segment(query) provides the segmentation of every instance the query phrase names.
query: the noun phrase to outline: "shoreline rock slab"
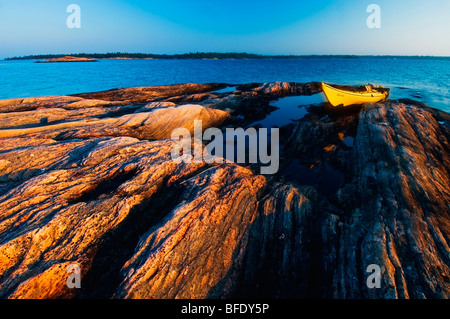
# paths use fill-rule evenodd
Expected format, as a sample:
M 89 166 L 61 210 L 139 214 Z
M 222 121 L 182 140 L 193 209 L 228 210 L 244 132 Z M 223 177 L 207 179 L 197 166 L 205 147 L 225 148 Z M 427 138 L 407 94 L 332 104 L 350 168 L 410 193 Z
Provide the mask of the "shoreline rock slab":
M 163 109 L 156 109 L 151 112 L 136 113 L 123 115 L 119 117 L 95 118 L 100 114 L 105 113 L 95 108 L 91 108 L 85 113 L 80 116 L 80 112 L 73 112 L 68 116 L 67 112 L 62 112 L 69 121 L 43 126 L 24 128 L 0 130 L 0 138 L 29 137 L 27 138 L 66 139 L 71 139 L 80 138 L 84 139 L 105 136 L 129 136 L 144 139 L 159 139 L 170 138 L 173 130 L 177 128 L 187 128 L 193 135 L 194 131 L 194 120 L 201 120 L 203 124 L 203 128 L 214 127 L 219 125 L 228 118 L 229 114 L 224 111 L 205 108 L 203 106 L 187 104 L 177 107 L 171 107 Z M 28 116 L 28 114 L 9 114 L 5 117 L 5 121 L 15 117 Z M 40 111 L 32 111 L 31 119 L 36 118 L 36 114 Z M 50 116 L 55 113 L 55 108 L 47 114 Z M 15 125 L 24 123 L 16 119 Z
M 357 291 L 363 291 L 365 298 L 448 298 L 450 294 L 449 286 L 450 270 L 449 248 L 450 216 L 449 212 L 450 194 L 450 148 L 448 135 L 429 110 L 417 105 L 387 102 L 383 104 L 367 105 L 361 112 L 355 144 L 354 189 L 354 194 L 341 194 L 343 201 L 353 196 L 354 200 L 348 204 L 351 209 L 346 212 L 345 221 L 346 227 L 342 227 L 340 253 L 342 257 L 347 256 L 342 262 L 337 274 L 342 287 L 336 293 L 337 297 L 348 298 L 362 297 Z M 362 269 L 366 269 L 369 264 L 377 264 L 381 266 L 384 285 L 381 289 L 358 289 L 357 282 L 349 279 L 354 277 L 358 278 L 360 288 L 365 285 Z
M 183 182 L 183 192 L 180 202 L 161 224 L 157 225 L 142 237 L 132 257 L 124 266 L 122 271 L 124 278 L 116 293 L 114 298 L 195 298 L 205 298 L 213 287 L 225 276 L 232 264 L 232 256 L 246 229 L 255 217 L 258 196 L 265 184 L 265 177 L 255 176 L 249 170 L 235 166 L 226 166 L 215 168 L 211 168 Z
M 81 267 L 83 276 L 88 272 L 101 243 L 109 233 L 130 218 L 138 219 L 134 222 L 151 223 L 152 215 L 160 213 L 147 203 L 152 196 L 163 188 L 192 173 L 201 168 L 202 164 L 187 164 L 170 161 L 170 152 L 174 142 L 169 140 L 147 142 L 127 137 L 120 137 L 70 143 L 66 146 L 74 153 L 71 160 L 61 161 L 59 157 L 47 158 L 48 162 L 40 165 L 52 168 L 34 177 L 20 176 L 24 182 L 9 191 L 1 197 L 0 238 L 1 263 L 0 272 L 2 279 L 0 286 L 1 296 L 13 298 L 50 298 L 73 297 L 74 291 L 67 288 L 65 283 L 67 263 L 76 263 Z M 37 156 L 53 151 L 53 145 L 33 149 Z M 52 275 L 54 279 L 44 286 L 40 285 L 40 280 L 44 280 Z M 18 178 L 8 174 L 8 178 Z

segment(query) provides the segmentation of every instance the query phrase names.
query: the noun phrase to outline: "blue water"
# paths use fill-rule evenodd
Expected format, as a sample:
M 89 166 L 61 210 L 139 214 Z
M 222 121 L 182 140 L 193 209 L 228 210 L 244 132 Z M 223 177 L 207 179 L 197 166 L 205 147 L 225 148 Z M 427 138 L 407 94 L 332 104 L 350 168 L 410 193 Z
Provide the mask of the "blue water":
M 450 82 L 450 59 L 441 60 L 420 58 L 413 59 L 381 58 L 313 58 L 289 60 L 137 60 L 102 60 L 96 63 L 35 63 L 31 60 L 23 61 L 0 61 L 0 99 L 36 96 L 70 94 L 97 91 L 123 87 L 162 85 L 181 83 L 197 83 L 220 82 L 235 84 L 253 82 L 293 81 L 298 82 L 323 81 L 333 83 L 353 85 L 372 83 L 391 88 L 390 99 L 411 98 L 450 112 L 450 92 L 448 86 Z
M 237 90 L 237 87 L 234 86 L 228 87 L 218 90 L 214 91 L 211 92 L 214 93 L 228 93 L 233 92 Z
M 275 127 L 280 127 L 301 119 L 308 113 L 307 107 L 314 104 L 320 104 L 326 101 L 324 94 L 320 93 L 309 96 L 289 96 L 281 98 L 275 101 L 271 102 L 271 105 L 278 108 L 269 114 L 262 120 L 258 122 L 251 124 L 254 126 L 259 125 L 266 128 Z

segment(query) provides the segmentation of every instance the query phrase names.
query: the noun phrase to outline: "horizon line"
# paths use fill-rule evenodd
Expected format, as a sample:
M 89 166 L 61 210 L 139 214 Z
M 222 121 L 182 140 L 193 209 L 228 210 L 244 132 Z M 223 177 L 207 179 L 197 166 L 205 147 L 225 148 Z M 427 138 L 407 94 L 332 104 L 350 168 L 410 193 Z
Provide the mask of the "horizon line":
M 384 54 L 266 54 L 242 52 L 222 52 L 206 51 L 202 52 L 198 51 L 196 52 L 174 53 L 154 53 L 132 52 L 117 52 L 95 53 L 72 53 L 68 54 L 58 53 L 36 54 L 19 56 L 12 56 L 3 58 L 3 60 L 28 59 L 39 59 L 45 57 L 80 56 L 99 56 L 103 55 L 108 56 L 115 56 L 117 57 L 130 55 L 132 56 L 165 57 L 178 57 L 210 55 L 216 55 L 220 56 L 233 55 L 237 58 L 239 57 L 244 58 L 247 56 L 251 57 L 270 58 L 284 58 L 282 57 L 291 58 L 314 57 L 393 57 L 410 58 L 414 57 L 425 58 L 450 58 L 450 56 L 440 55 L 406 55 Z

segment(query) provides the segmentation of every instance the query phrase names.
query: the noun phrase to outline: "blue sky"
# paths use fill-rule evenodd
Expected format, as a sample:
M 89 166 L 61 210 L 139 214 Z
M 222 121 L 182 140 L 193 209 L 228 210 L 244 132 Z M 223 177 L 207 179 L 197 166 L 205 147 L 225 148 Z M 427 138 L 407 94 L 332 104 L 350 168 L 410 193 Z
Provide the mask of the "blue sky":
M 113 0 L 0 0 L 0 58 L 20 55 L 54 53 L 108 52 L 178 53 L 204 51 L 227 52 L 243 52 L 269 54 L 350 54 L 437 55 L 450 56 L 450 0 L 354 0 L 276 1 L 260 0 L 256 1 L 170 0 L 131 1 Z M 66 26 L 67 6 L 73 3 L 81 7 L 81 29 L 70 29 Z M 381 29 L 369 29 L 365 23 L 369 14 L 365 10 L 370 3 L 378 4 L 381 9 Z

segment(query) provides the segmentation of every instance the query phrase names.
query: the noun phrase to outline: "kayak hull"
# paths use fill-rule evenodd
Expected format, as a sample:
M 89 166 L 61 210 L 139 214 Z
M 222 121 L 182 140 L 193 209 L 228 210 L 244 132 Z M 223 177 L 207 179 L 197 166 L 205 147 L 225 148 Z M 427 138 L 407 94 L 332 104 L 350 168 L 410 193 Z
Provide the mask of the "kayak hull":
M 322 88 L 325 95 L 330 104 L 334 106 L 338 106 L 340 105 L 345 106 L 357 104 L 370 103 L 374 103 L 378 102 L 383 101 L 387 98 L 388 94 L 388 89 L 383 92 L 379 92 L 375 90 L 371 92 L 364 91 L 362 92 L 353 91 L 349 91 L 337 88 L 322 82 Z

